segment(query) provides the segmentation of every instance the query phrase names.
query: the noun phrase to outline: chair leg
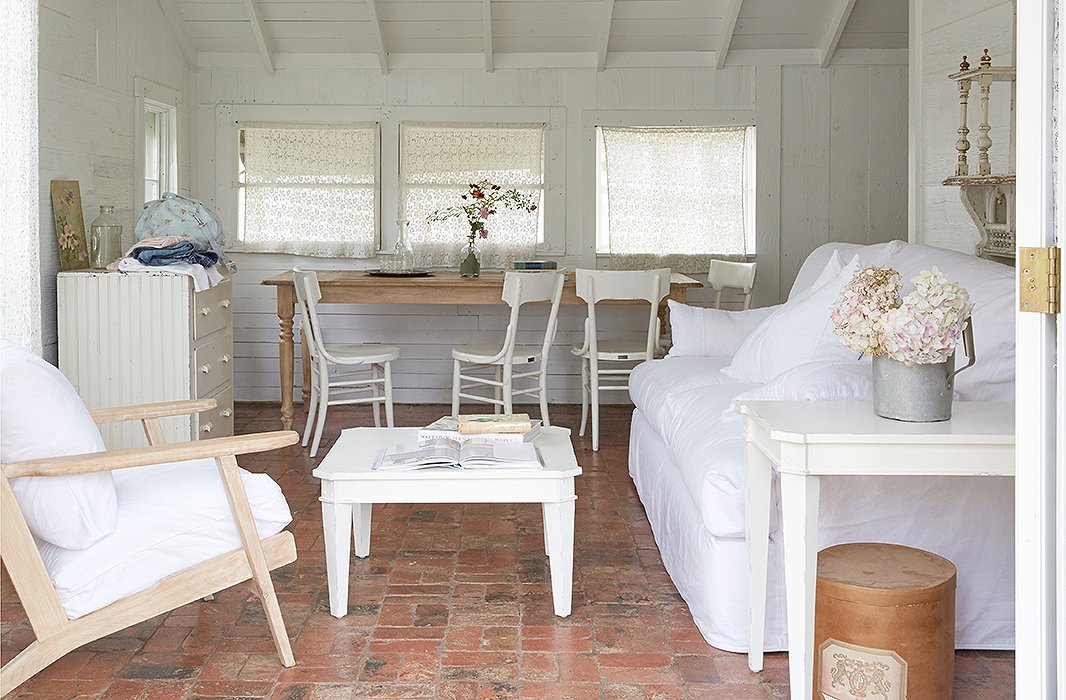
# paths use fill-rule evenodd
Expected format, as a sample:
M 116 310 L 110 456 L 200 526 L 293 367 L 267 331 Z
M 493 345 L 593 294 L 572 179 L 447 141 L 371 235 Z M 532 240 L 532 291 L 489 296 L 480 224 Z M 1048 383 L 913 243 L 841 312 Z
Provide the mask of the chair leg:
M 307 446 L 311 438 L 312 428 L 317 406 L 317 388 L 316 383 L 312 381 L 310 397 L 305 407 L 307 411 L 307 416 L 301 444 L 303 447 Z
M 456 418 L 459 414 L 460 402 L 459 392 L 460 394 L 460 381 L 461 369 L 460 360 L 454 360 L 453 376 L 452 399 L 452 416 Z
M 590 376 L 590 396 L 592 420 L 592 435 L 593 451 L 598 451 L 599 445 L 599 371 L 598 364 L 594 358 L 590 362 L 589 372 Z
M 320 372 L 319 400 L 318 415 L 316 428 L 310 456 L 315 458 L 323 436 L 328 403 L 329 390 L 328 377 L 328 373 L 324 372 Z
M 581 382 L 582 402 L 581 406 L 582 410 L 579 436 L 584 436 L 586 432 L 586 426 L 588 417 L 589 403 L 589 390 L 588 363 L 585 358 L 581 358 Z
M 513 367 L 508 365 L 503 368 L 503 389 L 504 413 L 509 414 L 513 414 L 513 396 L 512 391 L 513 387 L 512 380 Z
M 550 426 L 549 410 L 547 396 L 547 377 L 546 358 L 541 363 L 540 371 L 538 380 L 539 386 L 540 407 L 542 418 L 542 423 L 545 428 Z
M 495 369 L 495 380 L 502 385 L 503 371 L 503 365 L 497 365 Z M 498 401 L 502 401 L 502 386 L 494 386 L 494 398 Z M 502 410 L 502 405 L 499 403 L 494 404 L 494 414 L 500 414 Z
M 256 589 L 265 611 L 267 622 L 283 665 L 289 667 L 295 665 L 295 661 L 275 590 L 273 586 L 261 541 L 258 534 L 249 502 L 241 479 L 236 460 L 232 455 L 216 459 L 233 516 L 240 535 Z
M 394 427 L 393 396 L 393 392 L 391 372 L 391 363 L 387 361 L 383 363 L 384 381 L 385 408 L 386 424 L 389 428 Z
M 373 382 L 371 385 L 372 396 L 375 400 L 380 397 L 379 385 L 377 381 L 380 377 L 378 364 L 371 364 L 371 378 Z M 372 403 L 373 410 L 374 422 L 376 428 L 381 428 L 380 417 L 380 404 L 377 400 Z

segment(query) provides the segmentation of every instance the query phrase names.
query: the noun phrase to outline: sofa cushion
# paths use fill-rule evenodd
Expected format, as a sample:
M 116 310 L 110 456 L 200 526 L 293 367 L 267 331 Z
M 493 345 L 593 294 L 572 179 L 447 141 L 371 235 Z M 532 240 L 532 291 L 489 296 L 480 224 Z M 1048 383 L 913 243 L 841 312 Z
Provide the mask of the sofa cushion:
M 74 551 L 40 543 L 40 551 L 68 618 L 75 619 L 135 593 L 148 589 L 167 576 L 241 547 L 241 542 L 214 459 L 203 459 L 117 471 L 114 478 L 118 507 L 117 528 L 90 548 Z M 267 474 L 252 474 L 242 469 L 241 474 L 260 537 L 268 537 L 279 532 L 292 520 L 289 508 L 279 487 Z
M 58 369 L 25 348 L 5 340 L 0 345 L 0 459 L 2 463 L 99 452 L 105 449 L 100 432 L 75 389 Z M 115 530 L 117 513 L 115 488 L 110 471 L 70 476 L 26 477 L 12 479 L 10 485 L 31 533 L 40 540 L 69 549 L 85 549 Z
M 724 371 L 738 381 L 764 383 L 795 366 L 819 359 L 847 359 L 856 354 L 841 344 L 834 334 L 830 317 L 830 308 L 859 267 L 858 257 L 854 257 L 841 268 L 839 255 L 834 253 L 815 286 L 807 292 L 783 304 L 756 329 L 752 332 L 736 352 L 731 363 Z
M 721 373 L 721 369 L 730 363 L 729 357 L 671 357 L 642 363 L 633 369 L 629 379 L 629 392 L 632 400 L 638 408 L 646 409 L 645 413 L 647 417 L 656 413 L 658 406 L 669 403 L 671 395 L 691 389 L 734 381 Z
M 870 400 L 872 396 L 872 373 L 870 357 L 856 361 L 820 360 L 803 364 L 784 372 L 766 384 L 739 394 L 723 413 L 723 418 L 731 418 L 739 413 L 738 403 L 742 401 L 817 401 Z
M 744 341 L 777 307 L 768 307 L 739 311 L 734 311 L 690 306 L 668 299 L 672 345 L 667 356 L 672 357 L 686 356 L 723 357 L 732 357 Z

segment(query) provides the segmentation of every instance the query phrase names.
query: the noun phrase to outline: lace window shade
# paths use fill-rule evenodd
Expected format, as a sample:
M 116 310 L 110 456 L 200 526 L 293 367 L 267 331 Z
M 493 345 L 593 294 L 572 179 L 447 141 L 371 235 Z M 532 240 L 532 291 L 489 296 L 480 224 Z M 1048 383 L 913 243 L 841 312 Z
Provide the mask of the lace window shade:
M 377 124 L 338 126 L 295 125 L 279 126 L 246 126 L 241 132 L 239 217 L 242 224 L 241 236 L 244 250 L 255 252 L 278 252 L 317 256 L 370 257 L 376 253 L 377 227 Z
M 751 252 L 748 245 L 751 225 L 748 203 L 749 127 L 699 128 L 605 128 L 601 129 L 605 155 L 610 253 L 612 269 L 647 269 L 666 266 L 682 272 L 703 272 L 712 258 L 742 260 Z
M 465 217 L 430 223 L 426 219 L 433 211 L 460 203 L 470 184 L 485 179 L 506 188 L 514 188 L 539 202 L 544 189 L 544 124 L 460 125 L 405 123 L 401 125 L 401 192 L 400 196 L 401 218 L 407 220 L 417 265 L 421 267 L 457 267 L 460 261 L 460 251 L 466 241 L 469 230 Z M 505 268 L 514 260 L 533 257 L 540 233 L 540 206 L 536 213 L 499 207 L 487 222 L 488 237 L 477 242 L 483 253 L 482 266 L 488 268 Z
M 0 54 L 0 124 L 4 125 L 5 135 L 0 141 L 0 160 L 4 165 L 0 175 L 0 220 L 4 221 L 5 249 L 2 265 L 2 313 L 0 317 L 0 336 L 40 353 L 42 349 L 41 308 L 41 275 L 39 255 L 38 128 L 37 68 L 38 42 L 38 0 L 17 0 L 5 6 L 0 18 L 0 31 L 5 38 L 5 48 Z

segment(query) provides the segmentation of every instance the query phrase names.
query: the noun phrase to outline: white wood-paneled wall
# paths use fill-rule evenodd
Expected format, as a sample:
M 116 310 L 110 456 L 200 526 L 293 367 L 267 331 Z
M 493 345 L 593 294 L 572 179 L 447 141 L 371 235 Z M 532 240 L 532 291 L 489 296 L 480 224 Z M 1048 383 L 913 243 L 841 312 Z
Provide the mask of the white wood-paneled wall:
M 42 0 L 40 7 L 39 64 L 40 193 L 42 326 L 45 358 L 57 362 L 56 277 L 59 265 L 49 187 L 51 179 L 79 180 L 86 230 L 102 204 L 113 204 L 124 229 L 124 242 L 132 242 L 134 219 L 140 212 L 135 193 L 141 191 L 134 182 L 134 138 L 137 115 L 133 80 L 138 77 L 174 89 L 182 95 L 178 111 L 179 154 L 179 190 L 190 192 L 195 137 L 190 122 L 193 91 L 193 76 L 157 2 L 145 0 Z
M 910 220 L 910 240 L 973 254 L 981 236 L 961 203 L 958 187 L 943 186 L 941 181 L 955 174 L 957 128 L 959 124 L 959 102 L 957 85 L 946 76 L 958 71 L 962 55 L 968 55 L 970 64 L 976 67 L 983 49 L 987 47 L 996 67 L 1012 65 L 1012 32 L 1014 8 L 1011 0 L 911 0 L 911 88 L 912 104 Z M 994 86 L 989 122 L 992 126 L 993 147 L 991 153 L 993 172 L 1004 172 L 1007 168 L 1010 116 L 1009 95 L 1004 95 L 1006 85 Z M 976 99 L 971 100 L 971 144 L 976 140 Z
M 907 70 L 905 66 L 835 65 L 827 70 L 812 66 L 775 66 L 708 68 L 494 70 L 394 70 L 384 76 L 373 70 L 280 69 L 269 75 L 258 69 L 202 69 L 197 77 L 196 129 L 197 133 L 193 195 L 211 203 L 216 189 L 216 108 L 220 104 L 513 107 L 565 107 L 565 204 L 566 256 L 561 259 L 569 267 L 596 265 L 595 238 L 590 116 L 622 112 L 646 124 L 669 123 L 679 113 L 750 112 L 757 129 L 757 211 L 759 272 L 756 287 L 756 304 L 767 305 L 783 299 L 808 251 L 827 241 L 877 242 L 906 236 L 906 187 Z M 506 320 L 501 308 L 440 306 L 337 306 L 328 308 L 325 324 L 337 342 L 380 341 L 402 345 L 404 356 L 394 369 L 398 402 L 446 401 L 450 383 L 450 349 L 455 344 L 500 339 Z M 239 266 L 235 290 L 235 382 L 238 400 L 278 400 L 277 325 L 274 291 L 259 282 L 298 263 L 310 267 L 373 267 L 373 261 L 330 261 L 279 255 L 246 254 L 234 256 Z M 550 396 L 553 403 L 579 400 L 578 365 L 569 357 L 568 345 L 580 335 L 583 309 L 565 308 L 551 361 Z M 611 323 L 620 334 L 642 325 L 634 313 L 618 312 Z M 709 300 L 706 294 L 692 294 L 698 304 Z

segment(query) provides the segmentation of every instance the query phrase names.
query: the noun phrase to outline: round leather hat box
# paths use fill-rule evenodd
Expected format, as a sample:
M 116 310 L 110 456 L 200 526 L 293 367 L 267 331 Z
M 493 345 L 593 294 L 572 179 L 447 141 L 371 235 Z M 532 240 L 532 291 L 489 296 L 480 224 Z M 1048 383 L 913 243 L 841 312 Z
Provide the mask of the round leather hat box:
M 950 561 L 932 553 L 898 545 L 875 543 L 859 543 L 834 546 L 819 552 L 816 594 L 814 700 L 950 700 L 953 694 L 956 569 Z

